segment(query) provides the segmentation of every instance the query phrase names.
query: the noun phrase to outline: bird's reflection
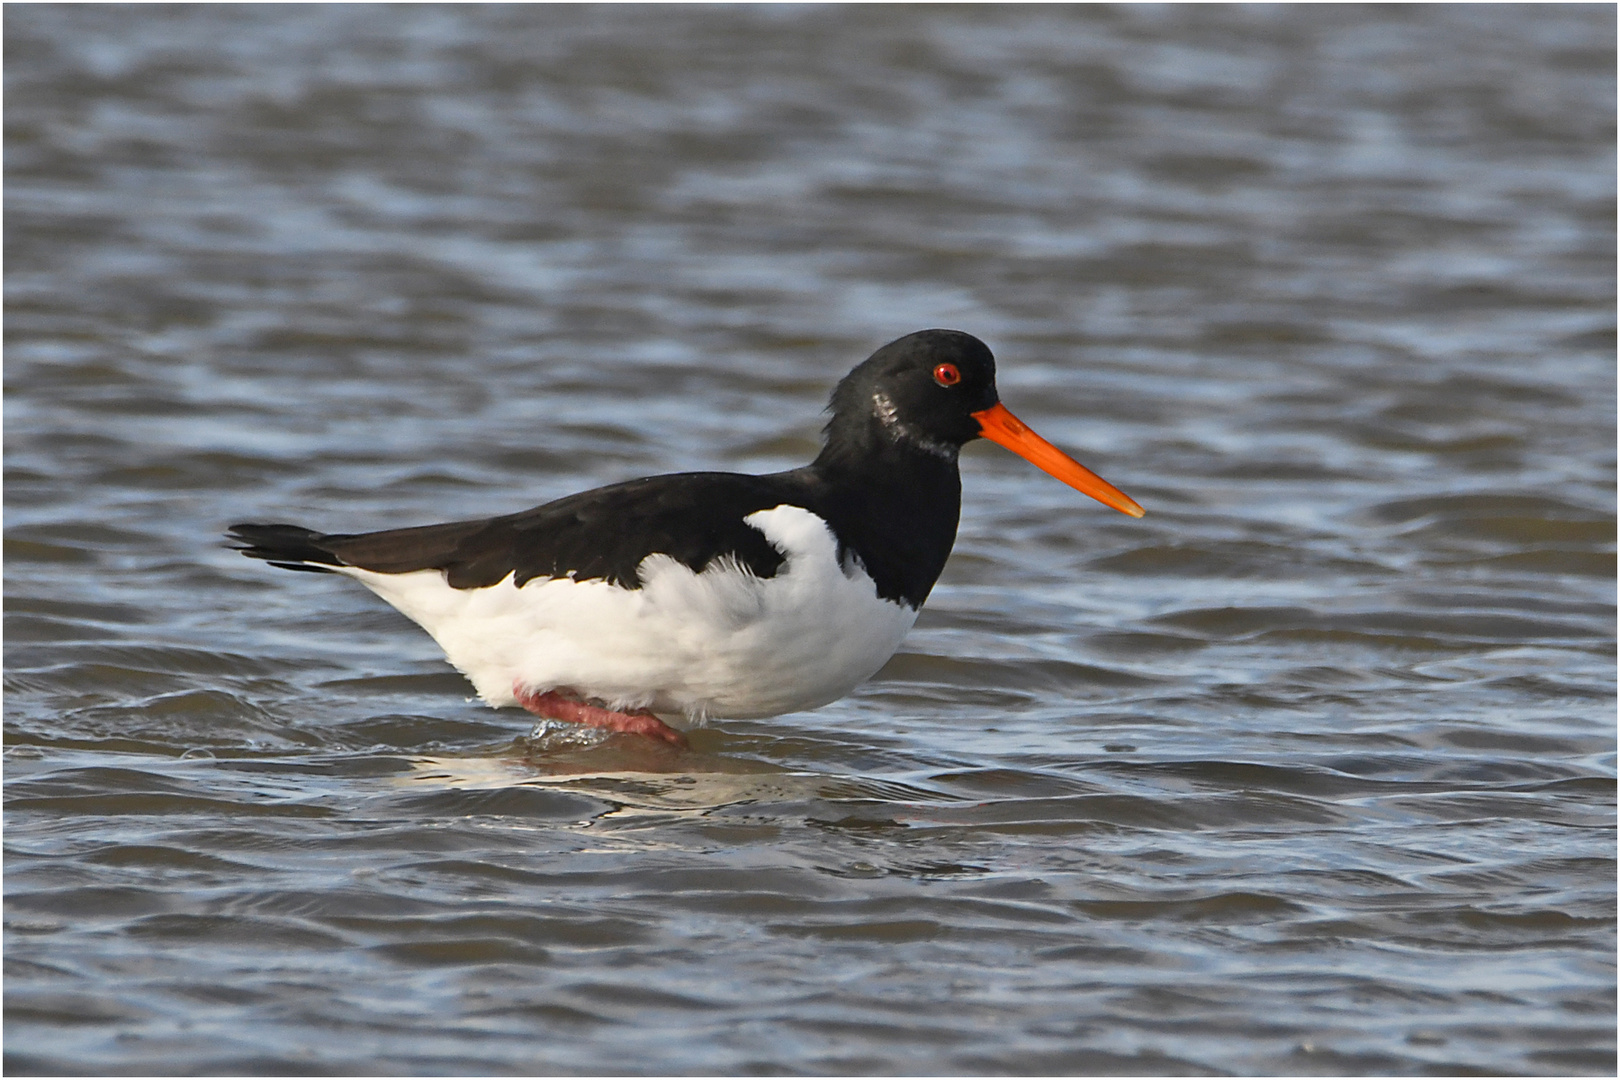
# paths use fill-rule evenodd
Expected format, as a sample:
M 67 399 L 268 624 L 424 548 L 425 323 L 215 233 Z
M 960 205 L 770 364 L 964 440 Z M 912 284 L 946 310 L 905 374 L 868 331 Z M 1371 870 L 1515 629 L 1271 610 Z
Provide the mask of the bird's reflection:
M 692 731 L 690 747 L 681 748 L 635 735 L 607 732 L 578 725 L 541 723 L 529 734 L 494 752 L 416 758 L 400 781 L 409 785 L 481 790 L 515 787 L 549 787 L 605 798 L 621 806 L 664 811 L 701 811 L 745 803 L 844 802 L 923 803 L 956 802 L 957 795 L 885 779 L 843 776 L 793 769 L 734 752 L 750 743 L 709 728 Z

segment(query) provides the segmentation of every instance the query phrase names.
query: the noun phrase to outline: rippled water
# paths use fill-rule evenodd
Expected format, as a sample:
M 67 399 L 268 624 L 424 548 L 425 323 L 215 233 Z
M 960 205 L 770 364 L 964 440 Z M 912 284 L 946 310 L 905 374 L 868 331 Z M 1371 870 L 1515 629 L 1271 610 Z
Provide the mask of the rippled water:
M 1612 7 L 913 8 L 6 6 L 5 1063 L 8 1072 L 1612 1073 L 1615 1067 L 1615 63 Z M 422 633 L 352 584 L 255 565 L 219 546 L 225 523 L 269 519 L 356 530 L 512 511 L 595 484 L 671 469 L 779 470 L 810 458 L 830 384 L 883 341 L 929 325 L 968 329 L 996 349 L 1008 406 L 1148 506 L 1141 522 L 1102 509 L 991 445 L 968 449 L 959 547 L 908 644 L 869 687 L 818 712 L 701 730 L 687 753 L 635 740 L 532 739 L 524 713 L 483 709 Z

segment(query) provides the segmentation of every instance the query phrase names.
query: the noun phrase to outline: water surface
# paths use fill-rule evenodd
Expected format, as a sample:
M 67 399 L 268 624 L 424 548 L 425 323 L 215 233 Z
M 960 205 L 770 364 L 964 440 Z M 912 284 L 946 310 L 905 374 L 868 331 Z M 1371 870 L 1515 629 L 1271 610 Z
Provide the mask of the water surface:
M 6 7 L 5 1068 L 18 1073 L 1612 1073 L 1614 1069 L 1615 210 L 1612 7 L 1172 8 L 119 7 Z M 958 550 L 908 642 L 871 685 L 818 712 L 705 728 L 687 753 L 628 739 L 533 738 L 524 713 L 486 710 L 415 627 L 348 582 L 280 572 L 222 549 L 220 529 L 243 519 L 358 530 L 508 512 L 597 484 L 673 469 L 780 470 L 809 460 L 832 382 L 879 344 L 930 325 L 970 330 L 996 350 L 1007 405 L 1149 508 L 1140 522 L 1105 510 L 989 444 L 967 450 Z

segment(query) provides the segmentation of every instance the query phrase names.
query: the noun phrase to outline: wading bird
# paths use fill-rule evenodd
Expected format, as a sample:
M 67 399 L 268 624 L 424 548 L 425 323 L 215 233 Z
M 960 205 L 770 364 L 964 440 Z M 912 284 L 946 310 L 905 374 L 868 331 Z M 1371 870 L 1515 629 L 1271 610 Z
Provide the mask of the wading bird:
M 491 707 L 518 705 L 540 716 L 685 743 L 678 727 L 714 718 L 756 718 L 812 708 L 834 701 L 874 674 L 898 648 L 947 562 L 960 512 L 959 448 L 975 438 L 989 438 L 1087 495 L 1134 517 L 1144 512 L 1137 503 L 1032 432 L 998 401 L 993 354 L 981 341 L 965 332 L 935 329 L 913 333 L 882 347 L 839 382 L 832 395 L 822 451 L 809 466 L 763 476 L 702 472 L 655 476 L 586 491 L 522 512 L 485 519 L 354 534 L 323 533 L 288 524 L 239 524 L 229 530 L 243 554 L 291 569 L 339 573 L 357 580 L 424 628 Z

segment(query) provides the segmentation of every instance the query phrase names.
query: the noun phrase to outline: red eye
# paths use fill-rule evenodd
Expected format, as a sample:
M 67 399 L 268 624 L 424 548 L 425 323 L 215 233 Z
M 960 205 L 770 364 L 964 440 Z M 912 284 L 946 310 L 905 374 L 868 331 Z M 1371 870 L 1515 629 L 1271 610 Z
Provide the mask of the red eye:
M 959 369 L 953 364 L 943 363 L 934 368 L 933 375 L 935 382 L 942 386 L 952 386 L 960 382 L 961 376 Z

